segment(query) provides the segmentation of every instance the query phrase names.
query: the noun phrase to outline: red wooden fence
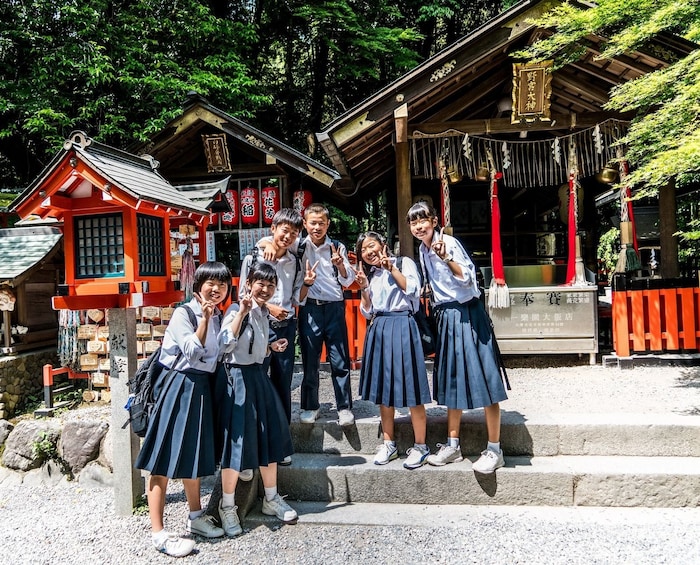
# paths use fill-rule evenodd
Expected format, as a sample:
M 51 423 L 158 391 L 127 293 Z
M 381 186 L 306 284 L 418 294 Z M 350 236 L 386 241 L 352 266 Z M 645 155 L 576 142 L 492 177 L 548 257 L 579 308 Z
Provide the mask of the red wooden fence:
M 671 288 L 665 289 L 618 291 L 612 292 L 613 344 L 617 356 L 626 357 L 635 352 L 660 352 L 675 351 L 696 352 L 700 350 L 700 288 Z

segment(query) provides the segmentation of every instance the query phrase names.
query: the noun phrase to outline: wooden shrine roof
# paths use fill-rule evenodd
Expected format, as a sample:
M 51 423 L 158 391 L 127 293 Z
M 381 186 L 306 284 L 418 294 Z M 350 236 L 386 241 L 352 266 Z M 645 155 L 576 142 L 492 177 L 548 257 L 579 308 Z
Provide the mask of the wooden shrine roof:
M 173 208 L 173 215 L 194 213 L 200 216 L 209 214 L 204 204 L 190 199 L 186 194 L 179 191 L 158 172 L 158 162 L 148 156 L 142 157 L 102 144 L 91 139 L 81 132 L 74 132 L 64 144 L 63 148 L 36 179 L 19 195 L 12 205 L 12 210 L 19 212 L 22 217 L 29 214 L 50 215 L 51 208 L 43 209 L 38 203 L 45 197 L 55 195 L 68 198 L 79 197 L 86 189 L 80 187 L 86 183 L 92 185 L 100 178 L 98 189 L 108 192 L 118 191 L 134 202 L 136 208 L 140 202 L 147 202 L 157 206 Z M 86 178 L 86 171 L 90 171 L 90 177 Z M 47 192 L 42 197 L 38 192 Z
M 340 179 L 339 173 L 245 122 L 215 107 L 197 93 L 191 93 L 180 116 L 168 124 L 146 144 L 132 148 L 135 152 L 152 154 L 161 162 L 161 173 L 174 184 L 200 182 L 204 180 L 229 175 L 232 180 L 249 177 L 272 177 L 288 174 L 296 184 L 311 182 L 314 187 L 323 191 L 332 199 L 342 198 L 342 194 L 336 190 L 335 185 Z M 229 150 L 231 161 L 231 170 L 208 174 L 201 136 L 221 132 L 229 136 Z
M 316 136 L 342 177 L 338 187 L 366 194 L 376 193 L 395 184 L 395 135 L 394 112 L 405 104 L 407 108 L 409 139 L 460 134 L 483 135 L 498 139 L 517 139 L 520 131 L 527 130 L 531 138 L 544 138 L 593 126 L 609 117 L 630 118 L 602 111 L 612 87 L 661 68 L 695 50 L 698 46 L 675 36 L 661 35 L 648 48 L 608 60 L 598 60 L 604 37 L 588 36 L 584 57 L 553 72 L 551 103 L 552 122 L 548 124 L 511 125 L 510 108 L 504 111 L 502 103 L 512 101 L 513 59 L 510 54 L 527 46 L 547 32 L 527 22 L 553 5 L 551 1 L 523 0 L 506 11 L 421 64 L 330 123 Z
M 62 233 L 60 229 L 48 227 L 30 227 L 25 228 L 16 228 L 0 229 L 0 269 L 0 285 L 17 286 L 30 275 L 32 271 L 59 250 Z

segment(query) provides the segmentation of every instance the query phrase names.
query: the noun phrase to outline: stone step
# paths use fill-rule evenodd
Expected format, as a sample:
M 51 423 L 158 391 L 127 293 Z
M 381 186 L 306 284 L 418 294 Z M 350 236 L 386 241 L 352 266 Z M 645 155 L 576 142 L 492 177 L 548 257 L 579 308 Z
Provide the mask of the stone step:
M 562 456 L 536 457 L 506 457 L 506 466 L 490 476 L 472 472 L 471 463 L 476 457 L 442 467 L 425 466 L 412 471 L 402 468 L 403 458 L 382 466 L 373 465 L 373 456 L 359 454 L 295 454 L 292 466 L 278 468 L 278 489 L 292 501 L 381 503 L 558 506 L 643 507 L 700 507 L 700 458 L 694 457 Z
M 521 413 L 502 411 L 501 445 L 507 456 L 521 456 L 591 455 L 598 456 L 612 455 L 633 456 L 700 457 L 700 418 L 695 416 L 635 414 L 556 414 L 523 416 Z M 302 424 L 296 419 L 291 426 L 296 453 L 360 454 L 371 455 L 382 442 L 379 416 L 357 418 L 354 426 L 341 428 L 335 420 L 320 419 L 314 424 Z M 478 455 L 485 447 L 487 439 L 482 410 L 464 412 L 460 435 L 463 455 Z M 398 416 L 395 421 L 396 442 L 401 453 L 413 445 L 413 433 L 408 416 Z M 429 416 L 427 443 L 434 452 L 436 444 L 446 440 L 446 420 L 444 416 Z

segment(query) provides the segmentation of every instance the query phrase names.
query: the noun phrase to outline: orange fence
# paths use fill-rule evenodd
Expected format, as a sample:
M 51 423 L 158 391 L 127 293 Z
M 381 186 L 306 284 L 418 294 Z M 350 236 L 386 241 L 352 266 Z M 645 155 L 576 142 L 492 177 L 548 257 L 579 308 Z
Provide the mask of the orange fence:
M 616 355 L 620 357 L 627 357 L 632 352 L 653 352 L 678 351 L 697 352 L 700 347 L 700 288 L 671 288 L 667 289 L 612 291 L 613 342 Z

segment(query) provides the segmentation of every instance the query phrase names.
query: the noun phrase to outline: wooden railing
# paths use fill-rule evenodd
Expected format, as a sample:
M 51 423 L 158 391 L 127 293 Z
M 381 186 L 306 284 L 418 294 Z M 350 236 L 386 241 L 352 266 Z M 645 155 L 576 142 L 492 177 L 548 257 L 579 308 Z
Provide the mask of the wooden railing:
M 639 290 L 612 291 L 613 343 L 616 355 L 620 357 L 628 357 L 631 353 L 646 352 L 669 352 L 673 351 L 696 352 L 700 350 L 700 287 Z

